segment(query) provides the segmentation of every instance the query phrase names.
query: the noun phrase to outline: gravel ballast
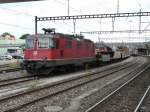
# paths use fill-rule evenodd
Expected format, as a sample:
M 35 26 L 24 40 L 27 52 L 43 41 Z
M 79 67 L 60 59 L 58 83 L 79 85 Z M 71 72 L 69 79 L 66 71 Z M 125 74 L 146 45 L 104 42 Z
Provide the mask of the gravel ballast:
M 41 101 L 37 102 L 33 105 L 27 106 L 21 109 L 22 110 L 17 110 L 20 112 L 24 112 L 28 111 L 33 112 L 39 112 L 43 110 L 45 108 L 43 107 L 52 106 L 59 106 L 64 108 L 69 106 L 70 105 L 70 101 L 74 98 L 80 96 L 82 94 L 83 94 L 88 91 L 92 90 L 94 88 L 99 88 L 99 85 L 104 85 L 106 82 L 111 80 L 115 78 L 116 76 L 117 75 L 114 76 L 112 78 L 112 76 L 107 79 L 107 78 L 102 80 L 98 80 L 88 84 L 83 86 L 80 88 L 70 90 L 61 94 L 59 94 L 55 96 L 45 99 Z M 121 72 L 118 74 L 116 74 L 118 75 L 129 72 L 129 70 L 125 70 L 127 71 L 123 71 L 121 74 Z M 133 68 L 130 69 L 133 70 Z
M 109 98 L 98 106 L 98 107 L 91 111 L 92 112 L 133 112 L 138 104 L 144 93 L 147 88 L 150 84 L 150 75 L 149 75 L 150 73 L 150 69 L 149 68 L 147 69 L 140 75 L 130 83 L 128 84 L 123 88 L 118 91 L 120 92 L 118 92 L 111 97 Z M 145 110 L 144 112 L 146 112 Z

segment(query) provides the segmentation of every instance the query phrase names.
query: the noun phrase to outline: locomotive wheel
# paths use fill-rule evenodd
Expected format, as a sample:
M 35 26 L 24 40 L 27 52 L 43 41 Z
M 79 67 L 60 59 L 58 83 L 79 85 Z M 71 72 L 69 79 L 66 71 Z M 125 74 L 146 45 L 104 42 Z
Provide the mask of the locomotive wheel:
M 48 75 L 52 75 L 53 70 L 54 72 L 54 67 L 52 68 L 41 68 L 36 71 L 37 75 L 46 75 L 44 76 Z
M 30 69 L 26 69 L 27 73 L 32 74 L 33 74 L 35 73 L 36 72 Z

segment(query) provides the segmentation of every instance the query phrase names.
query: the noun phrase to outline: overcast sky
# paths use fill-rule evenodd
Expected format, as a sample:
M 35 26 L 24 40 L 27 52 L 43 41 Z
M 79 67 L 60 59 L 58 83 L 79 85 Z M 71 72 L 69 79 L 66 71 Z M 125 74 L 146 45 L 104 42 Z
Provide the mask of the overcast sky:
M 0 35 L 4 32 L 9 32 L 13 34 L 19 38 L 22 34 L 29 33 L 33 34 L 34 32 L 34 16 L 64 16 L 68 15 L 68 8 L 67 6 L 68 0 L 44 0 L 46 1 L 30 2 L 18 3 L 0 4 Z M 117 13 L 117 0 L 70 0 L 70 15 L 92 14 Z M 85 20 L 77 20 L 76 23 L 76 33 L 84 32 L 87 31 L 112 30 L 112 26 L 111 23 L 112 19 L 89 19 Z M 142 38 L 146 35 L 148 38 L 149 34 L 135 34 L 131 33 L 133 34 L 120 34 L 90 35 L 85 34 L 85 38 L 88 38 L 97 41 L 99 37 L 101 39 L 99 40 L 108 41 L 144 41 L 145 38 Z M 119 12 L 123 13 L 126 12 L 139 12 L 140 8 L 143 11 L 150 11 L 150 1 L 148 0 L 119 0 Z M 70 34 L 74 31 L 73 26 L 73 21 L 71 20 L 67 20 L 63 21 L 57 21 L 39 22 L 38 33 L 42 33 L 41 29 L 44 27 L 47 28 L 56 28 L 56 32 L 70 33 Z M 138 31 L 138 17 L 133 17 L 135 18 L 116 18 L 115 21 L 115 30 L 133 30 L 137 29 Z M 148 25 L 150 21 L 150 17 L 142 17 L 142 29 L 143 29 Z M 146 29 L 150 29 L 149 27 Z M 101 25 L 100 23 L 101 20 Z M 122 37 L 121 39 L 119 38 Z

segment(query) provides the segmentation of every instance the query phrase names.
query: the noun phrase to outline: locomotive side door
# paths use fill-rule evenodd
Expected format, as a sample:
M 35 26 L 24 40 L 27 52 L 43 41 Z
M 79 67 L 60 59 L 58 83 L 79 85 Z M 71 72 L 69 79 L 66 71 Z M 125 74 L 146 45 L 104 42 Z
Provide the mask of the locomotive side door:
M 60 58 L 63 58 L 64 56 L 64 38 L 59 37 L 58 41 L 59 39 L 59 48 L 60 46 L 59 51 Z

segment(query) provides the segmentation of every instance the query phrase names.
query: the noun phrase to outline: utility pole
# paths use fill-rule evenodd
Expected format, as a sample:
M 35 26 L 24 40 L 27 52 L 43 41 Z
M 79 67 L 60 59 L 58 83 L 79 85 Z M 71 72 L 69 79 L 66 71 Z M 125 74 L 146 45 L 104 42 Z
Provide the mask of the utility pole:
M 70 5 L 69 0 L 68 1 L 68 15 L 69 17 Z
M 117 0 L 117 13 L 119 13 L 119 0 Z
M 112 31 L 114 31 L 115 23 L 115 18 L 116 17 L 112 18 Z M 117 0 L 117 15 L 119 12 L 119 0 Z
M 132 38 L 130 33 L 132 32 L 131 28 L 132 29 L 131 25 L 132 27 L 132 20 L 127 21 L 129 22 L 130 26 L 128 34 L 129 38 L 129 39 L 127 40 L 132 41 L 133 38 Z
M 37 16 L 35 16 L 35 34 L 37 34 Z
M 73 19 L 73 23 L 74 29 L 74 35 L 76 32 L 76 21 L 77 20 Z
M 141 33 L 141 16 L 139 16 L 139 33 Z M 139 13 L 141 14 L 141 8 Z
M 101 47 L 101 43 L 100 36 L 101 32 L 100 34 L 98 33 L 99 46 L 100 47 Z M 100 26 L 100 32 L 101 30 L 101 25 L 102 19 L 101 17 L 99 22 Z
M 115 17 L 113 18 L 112 19 L 112 31 L 114 31 L 115 27 L 115 23 L 114 25 L 115 21 Z

